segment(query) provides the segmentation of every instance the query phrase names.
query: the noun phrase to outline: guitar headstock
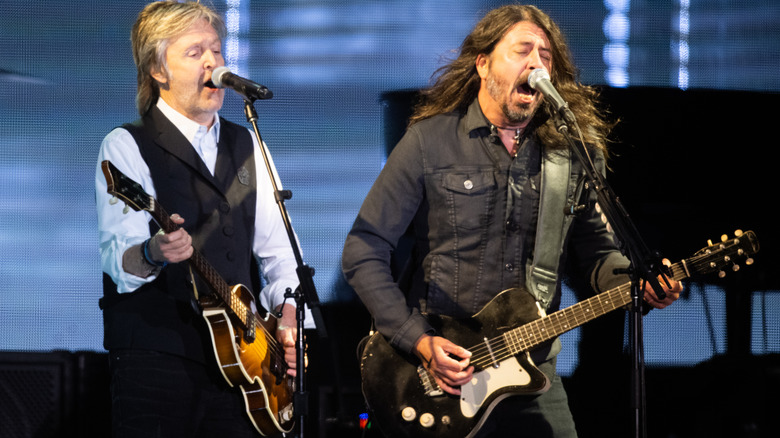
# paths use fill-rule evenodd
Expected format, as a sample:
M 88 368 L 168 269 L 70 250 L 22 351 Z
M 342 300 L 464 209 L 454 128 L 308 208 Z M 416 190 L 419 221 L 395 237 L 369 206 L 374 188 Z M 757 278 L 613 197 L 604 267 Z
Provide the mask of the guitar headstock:
M 145 210 L 150 211 L 154 211 L 154 198 L 147 194 L 139 184 L 120 172 L 109 160 L 105 160 L 100 164 L 107 183 L 107 192 L 112 195 L 123 200 L 127 205 L 137 211 Z
M 718 271 L 719 277 L 723 278 L 726 274 L 725 269 L 729 268 L 733 271 L 737 271 L 741 268 L 739 262 L 744 261 L 744 265 L 752 265 L 754 261 L 752 257 L 759 249 L 759 244 L 755 233 L 751 231 L 744 232 L 737 230 L 732 239 L 725 235 L 721 236 L 720 242 L 716 243 L 708 242 L 708 246 L 700 250 L 691 258 L 686 260 L 686 267 L 691 270 L 697 273 L 705 273 Z

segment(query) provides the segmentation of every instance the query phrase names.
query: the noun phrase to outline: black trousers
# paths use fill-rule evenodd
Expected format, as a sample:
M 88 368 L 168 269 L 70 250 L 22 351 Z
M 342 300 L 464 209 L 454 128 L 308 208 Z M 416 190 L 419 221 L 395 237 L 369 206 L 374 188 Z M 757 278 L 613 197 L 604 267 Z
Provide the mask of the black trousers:
M 111 379 L 112 421 L 113 437 L 118 438 L 155 438 L 196 437 L 201 438 L 216 437 L 247 438 L 260 436 L 248 418 L 240 390 L 230 387 L 218 371 L 216 363 L 211 367 L 176 356 L 146 350 L 121 350 L 109 352 Z

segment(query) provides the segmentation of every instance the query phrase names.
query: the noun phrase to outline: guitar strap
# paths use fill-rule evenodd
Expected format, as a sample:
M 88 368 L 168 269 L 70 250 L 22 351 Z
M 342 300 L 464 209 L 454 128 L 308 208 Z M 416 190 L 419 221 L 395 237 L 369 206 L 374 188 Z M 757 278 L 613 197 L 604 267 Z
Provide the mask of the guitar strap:
M 557 289 L 558 269 L 561 259 L 566 232 L 574 216 L 566 213 L 567 206 L 573 205 L 574 194 L 569 194 L 571 171 L 570 151 L 562 151 L 546 152 L 542 162 L 542 178 L 539 211 L 535 241 L 533 262 L 527 267 L 526 278 L 526 289 L 547 309 L 550 305 Z

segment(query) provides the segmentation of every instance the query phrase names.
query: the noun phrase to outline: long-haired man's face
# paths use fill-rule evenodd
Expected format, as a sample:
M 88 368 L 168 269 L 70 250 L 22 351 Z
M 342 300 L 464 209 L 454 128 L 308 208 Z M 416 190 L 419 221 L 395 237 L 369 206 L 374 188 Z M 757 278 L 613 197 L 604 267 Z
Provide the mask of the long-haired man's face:
M 483 112 L 492 123 L 507 126 L 514 126 L 528 122 L 541 102 L 541 96 L 527 85 L 527 78 L 534 69 L 543 68 L 550 71 L 552 57 L 549 40 L 543 30 L 531 22 L 523 21 L 514 25 L 498 43 L 489 55 L 480 55 L 477 59 L 477 70 L 481 77 L 480 100 Z

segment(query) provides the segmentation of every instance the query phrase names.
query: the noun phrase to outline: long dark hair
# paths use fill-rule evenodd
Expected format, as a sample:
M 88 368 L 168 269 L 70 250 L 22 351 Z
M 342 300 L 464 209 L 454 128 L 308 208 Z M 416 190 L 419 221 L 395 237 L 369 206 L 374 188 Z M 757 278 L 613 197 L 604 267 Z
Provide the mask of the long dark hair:
M 549 16 L 534 6 L 526 5 L 506 5 L 493 10 L 484 16 L 462 43 L 457 58 L 434 72 L 435 81 L 431 87 L 422 91 L 420 100 L 410 119 L 410 125 L 439 114 L 457 111 L 464 112 L 477 96 L 480 86 L 480 77 L 476 69 L 476 60 L 479 54 L 490 55 L 498 43 L 515 24 L 522 21 L 530 22 L 541 28 L 547 35 L 551 45 L 552 61 L 551 81 L 570 107 L 583 131 L 587 144 L 606 150 L 606 138 L 614 124 L 607 121 L 605 115 L 596 106 L 598 93 L 595 88 L 578 83 L 576 70 L 565 38 L 559 28 Z M 550 120 L 538 126 L 537 133 L 548 147 L 557 147 L 562 145 L 561 137 Z M 546 118 L 544 111 L 538 111 L 536 116 L 542 119 Z

